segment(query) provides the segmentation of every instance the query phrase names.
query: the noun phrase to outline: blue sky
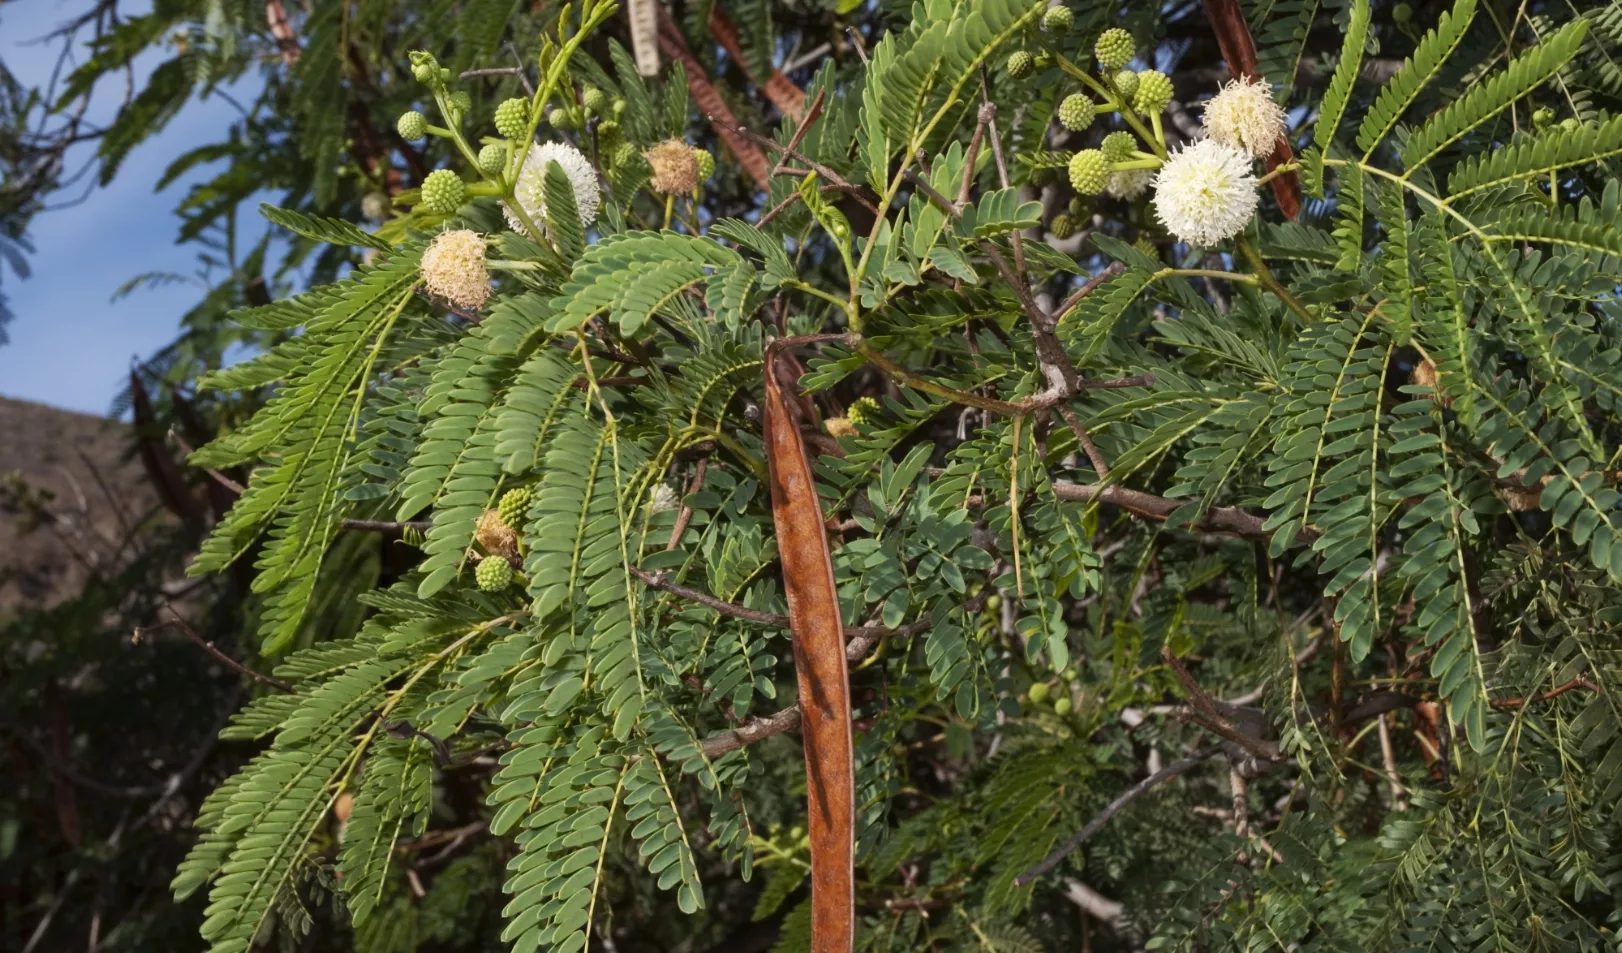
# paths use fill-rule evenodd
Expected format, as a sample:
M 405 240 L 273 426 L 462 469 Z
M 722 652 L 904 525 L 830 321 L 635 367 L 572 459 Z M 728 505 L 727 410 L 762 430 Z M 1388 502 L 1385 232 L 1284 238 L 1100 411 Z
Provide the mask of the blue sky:
M 135 275 L 149 271 L 197 272 L 196 249 L 176 244 L 179 222 L 171 214 L 191 183 L 208 177 L 218 167 L 201 167 L 157 194 L 152 187 L 172 159 L 186 150 L 221 137 L 238 113 L 220 96 L 190 103 L 159 135 L 131 152 L 110 187 L 95 190 L 84 203 L 39 215 L 29 235 L 37 251 L 30 257 L 31 277 L 21 281 L 8 271 L 1 280 L 15 317 L 7 328 L 10 342 L 0 346 L 0 394 L 94 414 L 105 414 L 122 385 L 133 358 L 148 356 L 175 337 L 180 318 L 201 295 L 199 286 L 184 283 L 138 290 L 116 302 L 110 300 L 119 286 Z M 90 0 L 12 0 L 0 3 L 0 55 L 22 83 L 45 83 L 54 64 L 55 46 L 29 43 L 88 7 Z M 109 119 L 122 91 L 107 86 L 103 102 L 89 113 L 92 121 Z M 243 213 L 242 247 L 256 239 L 261 219 L 249 207 Z M 140 80 L 163 59 L 161 51 L 151 51 L 136 62 Z M 254 92 L 251 79 L 231 91 L 240 102 L 250 101 Z M 88 143 L 70 156 L 70 171 L 94 152 Z M 138 1 L 119 5 L 128 14 L 144 13 L 151 5 Z M 72 190 L 56 201 L 79 197 L 80 191 Z

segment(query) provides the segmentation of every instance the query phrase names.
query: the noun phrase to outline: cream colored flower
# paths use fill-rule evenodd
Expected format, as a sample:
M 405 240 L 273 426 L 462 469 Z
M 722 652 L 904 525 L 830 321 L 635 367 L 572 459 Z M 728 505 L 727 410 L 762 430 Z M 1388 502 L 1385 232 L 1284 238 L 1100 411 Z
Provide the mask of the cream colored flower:
M 644 156 L 653 170 L 649 185 L 657 192 L 670 195 L 691 193 L 698 186 L 700 179 L 699 161 L 695 149 L 679 139 L 669 139 L 646 150 Z
M 461 308 L 475 311 L 482 307 L 490 293 L 490 279 L 485 260 L 486 246 L 484 237 L 473 231 L 464 229 L 444 232 L 437 236 L 423 254 L 420 264 L 420 271 L 428 292 Z
M 1208 247 L 1240 233 L 1254 216 L 1258 204 L 1256 179 L 1252 172 L 1250 157 L 1237 149 L 1206 138 L 1186 146 L 1172 155 L 1154 179 L 1155 195 L 1153 201 L 1158 221 L 1179 240 L 1197 246 Z
M 1204 105 L 1204 125 L 1209 138 L 1261 158 L 1272 154 L 1279 136 L 1285 133 L 1285 113 L 1272 97 L 1270 85 L 1264 80 L 1252 81 L 1250 77 L 1242 77 L 1223 87 L 1219 93 Z
M 572 185 L 577 209 L 582 225 L 589 226 L 595 221 L 600 205 L 600 191 L 595 170 L 588 158 L 573 146 L 563 142 L 549 142 L 529 149 L 514 184 L 514 195 L 523 211 L 537 227 L 544 227 L 545 198 L 544 185 L 548 165 L 554 161 L 558 163 Z M 522 223 L 504 203 L 503 210 L 509 224 L 515 231 L 523 231 Z
M 1111 173 L 1105 191 L 1113 197 L 1128 200 L 1134 200 L 1146 190 L 1152 178 L 1152 171 L 1137 169 L 1130 169 Z
M 665 484 L 660 484 L 655 490 L 648 505 L 650 512 L 655 514 L 672 510 L 676 508 L 679 502 L 679 498 L 675 490 Z

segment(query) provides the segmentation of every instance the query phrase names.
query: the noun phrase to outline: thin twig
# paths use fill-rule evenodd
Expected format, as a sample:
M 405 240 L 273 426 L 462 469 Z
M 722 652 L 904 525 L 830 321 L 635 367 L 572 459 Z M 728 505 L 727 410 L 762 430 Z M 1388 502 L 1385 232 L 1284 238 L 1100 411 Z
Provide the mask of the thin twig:
M 723 600 L 704 592 L 665 579 L 663 573 L 652 573 L 639 567 L 630 567 L 630 573 L 647 585 L 702 605 L 728 617 L 776 627 L 789 627 L 789 616 L 749 608 Z M 879 639 L 898 636 L 910 636 L 926 630 L 932 624 L 928 617 L 900 626 L 845 626 L 845 632 L 853 642 L 858 639 Z
M 340 526 L 345 529 L 386 533 L 402 533 L 406 530 L 413 530 L 425 532 L 433 525 L 430 521 L 405 521 L 401 522 L 358 519 L 343 519 Z
M 1107 478 L 1110 472 L 1101 452 L 1082 423 L 1078 415 L 1065 404 L 1061 402 L 1056 408 L 1086 454 L 1100 480 Z
M 1501 709 L 1522 708 L 1536 701 L 1546 701 L 1580 688 L 1599 694 L 1603 693 L 1600 687 L 1585 676 L 1578 676 L 1563 684 L 1543 693 L 1527 697 L 1517 697 L 1490 701 L 1491 707 Z
M 166 604 L 164 608 L 173 616 L 173 621 L 158 623 L 149 629 L 176 628 L 218 661 L 240 674 L 284 692 L 293 693 L 294 689 L 290 683 L 275 677 L 258 672 L 231 658 L 215 646 L 213 642 L 203 639 L 172 606 Z M 145 630 L 137 628 L 133 637 L 138 640 Z
M 1277 743 L 1250 735 L 1238 729 L 1229 718 L 1218 709 L 1214 701 L 1194 679 L 1168 646 L 1162 646 L 1162 659 L 1171 669 L 1189 695 L 1189 717 L 1201 726 L 1238 746 L 1258 758 L 1269 761 L 1276 761 L 1283 757 Z
M 244 486 L 215 469 L 204 467 L 204 472 L 235 495 L 240 496 L 246 491 Z M 168 432 L 168 436 L 176 445 L 185 457 L 191 456 L 194 451 L 175 429 L 171 428 Z
M 1220 751 L 1220 747 L 1214 745 L 1199 749 L 1190 755 L 1168 765 L 1129 788 L 1111 802 L 1076 834 L 1062 844 L 1039 863 L 1022 873 L 1015 879 L 1015 885 L 1023 887 L 1054 868 L 1062 860 L 1101 830 L 1116 813 L 1146 792 L 1209 759 Z
M 694 512 L 692 507 L 684 505 L 679 513 L 666 547 L 667 551 L 675 549 L 679 544 L 692 518 Z M 694 475 L 687 490 L 686 496 L 691 496 L 699 492 L 703 488 L 708 466 L 708 457 L 701 457 L 697 463 Z

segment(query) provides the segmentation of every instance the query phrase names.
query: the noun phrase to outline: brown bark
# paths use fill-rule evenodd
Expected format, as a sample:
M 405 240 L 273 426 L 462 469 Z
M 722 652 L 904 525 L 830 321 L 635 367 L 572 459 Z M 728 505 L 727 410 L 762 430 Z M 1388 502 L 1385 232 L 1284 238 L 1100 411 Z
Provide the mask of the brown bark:
M 774 520 L 795 655 L 807 771 L 808 811 L 812 874 L 812 953 L 850 953 L 854 937 L 854 786 L 852 730 L 845 638 L 822 515 L 810 462 L 795 419 L 776 372 L 777 352 L 769 347 L 765 361 L 765 428 Z
M 301 50 L 296 36 L 287 18 L 282 0 L 266 0 L 265 9 L 268 27 L 286 66 L 292 66 L 298 61 Z

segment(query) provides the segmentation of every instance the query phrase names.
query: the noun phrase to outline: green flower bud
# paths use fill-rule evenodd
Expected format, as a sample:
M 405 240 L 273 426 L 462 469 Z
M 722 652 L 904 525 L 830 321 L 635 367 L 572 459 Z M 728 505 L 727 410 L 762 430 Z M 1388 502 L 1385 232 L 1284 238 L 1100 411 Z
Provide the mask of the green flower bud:
M 1061 697 L 1054 702 L 1054 711 L 1056 715 L 1063 716 L 1069 715 L 1073 709 L 1073 703 L 1069 697 Z
M 1077 152 L 1069 162 L 1068 173 L 1071 185 L 1079 193 L 1086 195 L 1095 195 L 1101 193 L 1107 185 L 1110 172 L 1110 162 L 1103 152 L 1097 149 L 1088 149 Z
M 1553 109 L 1546 107 L 1540 107 L 1534 111 L 1532 118 L 1534 125 L 1540 128 L 1545 127 L 1553 122 L 1555 115 Z
M 1412 20 L 1413 10 L 1409 4 L 1405 3 L 1398 3 L 1393 6 L 1391 12 L 1393 21 L 1400 23 L 1406 23 Z
M 478 564 L 475 571 L 476 582 L 480 590 L 488 592 L 498 592 L 511 584 L 513 577 L 513 570 L 508 560 L 504 556 L 490 555 L 483 558 Z
M 1095 55 L 1100 66 L 1104 71 L 1113 72 L 1124 68 L 1132 58 L 1135 52 L 1135 45 L 1130 34 L 1126 30 L 1119 28 L 1111 28 L 1103 33 L 1095 44 Z
M 1169 77 L 1157 70 L 1146 70 L 1139 74 L 1139 85 L 1133 97 L 1133 108 L 1147 115 L 1155 115 L 1165 110 L 1172 100 L 1173 94 L 1173 84 Z
M 1115 88 L 1125 102 L 1130 102 L 1138 88 L 1139 82 L 1139 76 L 1137 72 L 1130 70 L 1121 70 L 1114 75 L 1113 80 Z
M 1115 131 L 1106 135 L 1101 144 L 1101 150 L 1111 162 L 1127 161 L 1136 149 L 1138 142 L 1131 132 L 1121 131 Z
M 571 129 L 573 125 L 572 120 L 567 109 L 560 107 L 552 109 L 548 116 L 548 122 L 555 128 L 561 130 Z
M 495 126 L 499 134 L 510 139 L 518 139 L 523 137 L 527 131 L 529 116 L 529 102 L 522 98 L 511 98 L 502 102 L 497 108 L 495 115 Z
M 1014 53 L 1006 60 L 1005 69 L 1009 76 L 1015 79 L 1022 79 L 1032 74 L 1035 69 L 1035 61 L 1033 56 L 1028 52 L 1022 50 Z
M 709 151 L 695 148 L 694 152 L 698 163 L 700 182 L 708 181 L 714 174 L 716 166 L 715 157 Z
M 449 95 L 449 101 L 452 108 L 458 115 L 465 115 L 471 110 L 471 97 L 466 91 L 455 91 Z
M 1074 15 L 1071 9 L 1061 4 L 1051 7 L 1045 11 L 1042 20 L 1043 29 L 1049 33 L 1060 34 L 1069 32 L 1074 24 Z
M 447 169 L 432 171 L 421 184 L 421 205 L 426 211 L 436 214 L 450 214 L 455 212 L 462 204 L 466 197 L 466 186 L 455 172 Z
M 616 118 L 620 117 L 628 107 L 627 102 L 623 99 L 615 99 L 612 105 L 611 110 L 613 114 Z
M 876 421 L 881 407 L 873 397 L 862 397 L 852 402 L 847 411 L 847 419 L 858 425 L 870 424 Z
M 1071 218 L 1067 213 L 1061 212 L 1053 217 L 1049 224 L 1049 230 L 1056 239 L 1063 240 L 1074 234 L 1075 228 Z
M 498 513 L 503 521 L 508 527 L 516 529 L 520 526 L 533 498 L 533 491 L 527 487 L 519 487 L 506 491 L 498 502 Z
M 588 113 L 599 114 L 608 106 L 609 101 L 607 96 L 601 89 L 591 86 L 586 86 L 582 93 L 582 102 Z
M 419 111 L 409 111 L 402 114 L 397 121 L 397 130 L 401 137 L 409 141 L 417 141 L 423 139 L 427 134 L 427 118 Z
M 1050 692 L 1050 688 L 1048 684 L 1044 682 L 1036 682 L 1031 685 L 1028 691 L 1028 696 L 1033 703 L 1040 704 L 1048 699 Z
M 480 151 L 477 158 L 480 169 L 490 176 L 496 176 L 501 174 L 506 166 L 508 154 L 506 145 L 496 143 L 491 143 L 484 146 Z
M 1097 112 L 1096 104 L 1086 94 L 1076 93 L 1068 96 L 1061 102 L 1059 110 L 1059 119 L 1064 128 L 1071 131 L 1084 131 L 1094 122 Z
M 416 64 L 412 70 L 414 78 L 419 82 L 425 85 L 435 85 L 439 79 L 439 69 L 432 61 Z

